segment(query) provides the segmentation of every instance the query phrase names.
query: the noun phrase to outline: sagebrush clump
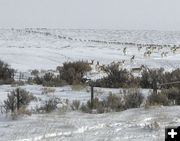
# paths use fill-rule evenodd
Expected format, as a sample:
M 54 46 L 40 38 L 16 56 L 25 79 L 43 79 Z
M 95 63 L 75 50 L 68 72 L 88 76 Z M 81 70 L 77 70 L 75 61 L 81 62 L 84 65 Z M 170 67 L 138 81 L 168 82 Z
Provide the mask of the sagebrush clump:
M 78 100 L 74 100 L 71 105 L 71 109 L 74 110 L 79 110 L 80 105 L 80 101 Z
M 62 101 L 58 98 L 54 97 L 53 98 L 49 98 L 51 99 L 45 101 L 43 105 L 44 106 L 41 106 L 38 110 L 38 111 L 42 111 L 48 113 L 52 112 L 53 111 L 57 108 L 57 105 Z
M 126 91 L 125 92 L 124 97 L 124 101 L 125 107 L 126 109 L 133 108 L 139 108 L 143 101 L 144 97 L 141 92 L 137 89 L 130 89 Z
M 9 84 L 13 82 L 14 80 L 14 76 L 15 70 L 10 68 L 9 65 L 4 62 L 0 60 L 0 85 L 3 84 Z
M 153 93 L 149 95 L 146 102 L 150 104 L 151 105 L 156 105 L 154 106 L 159 105 L 167 106 L 171 103 L 170 102 L 167 96 L 165 95 L 167 94 L 162 93 L 158 92 L 160 93 Z
M 4 101 L 4 106 L 7 112 L 8 111 L 15 112 L 13 111 L 18 110 L 23 107 L 24 109 L 31 101 L 36 99 L 35 97 L 25 90 L 20 88 L 18 88 L 10 92 L 10 94 L 8 94 L 8 96 L 7 100 Z
M 97 80 L 96 79 L 95 85 L 99 87 L 117 88 L 124 88 L 129 87 L 127 86 L 131 83 L 130 78 L 134 76 L 131 76 L 129 72 L 125 69 L 120 69 L 120 71 L 117 64 L 113 64 L 115 65 L 110 65 L 105 68 L 105 73 L 107 73 L 107 76 L 101 79 Z
M 64 63 L 62 69 L 60 71 L 60 75 L 61 79 L 65 80 L 68 84 L 72 85 L 73 84 L 78 84 L 83 83 L 84 78 L 83 80 L 83 78 L 86 73 L 91 70 L 91 67 L 90 67 L 88 62 L 82 61 L 78 61 L 74 62 L 68 62 Z
M 163 88 L 162 93 L 165 94 L 171 103 L 172 104 L 176 105 L 180 105 L 180 89 L 177 88 L 177 87 L 173 87 L 168 89 L 164 89 Z
M 66 82 L 61 79 L 59 75 L 57 76 L 56 77 L 53 73 L 47 72 L 49 73 L 45 73 L 45 75 L 41 77 L 39 76 L 38 75 L 33 78 L 29 78 L 28 81 L 29 84 L 36 84 L 45 86 L 50 87 L 56 87 L 66 85 Z

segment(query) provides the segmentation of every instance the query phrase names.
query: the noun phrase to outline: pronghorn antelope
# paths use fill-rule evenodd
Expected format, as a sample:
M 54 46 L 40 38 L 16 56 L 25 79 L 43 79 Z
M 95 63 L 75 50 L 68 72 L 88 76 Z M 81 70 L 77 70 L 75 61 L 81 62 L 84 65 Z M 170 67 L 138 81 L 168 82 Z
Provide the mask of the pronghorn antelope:
M 134 54 L 131 58 L 131 63 L 134 63 L 135 57 L 135 56 Z
M 126 46 L 123 50 L 124 55 L 128 54 L 127 53 L 127 49 Z
M 158 47 L 154 46 L 152 47 L 152 51 L 155 50 L 156 50 L 156 48 Z
M 125 60 L 121 61 L 120 61 L 116 64 L 118 64 L 118 67 L 119 69 L 125 65 Z
M 165 53 L 163 51 L 161 54 L 161 57 L 164 57 L 165 55 Z
M 171 47 L 171 51 L 172 50 L 176 49 L 176 47 Z
M 161 57 L 166 57 L 168 54 L 168 52 L 162 52 L 161 55 Z
M 95 67 L 96 71 L 96 72 L 101 73 L 103 73 L 105 69 L 105 65 L 103 65 L 101 66 L 98 60 L 97 63 Z
M 147 51 L 151 50 L 151 46 L 147 47 L 146 48 Z
M 177 49 L 174 49 L 172 50 L 174 54 L 176 53 Z
M 99 70 L 100 64 L 98 60 L 95 67 L 96 71 L 98 71 Z
M 103 73 L 105 69 L 105 65 L 100 66 L 98 67 L 98 71 L 99 73 Z
M 171 46 L 171 50 L 173 50 L 177 48 L 175 44 L 172 48 Z
M 150 51 L 148 51 L 144 53 L 145 58 L 147 55 L 149 58 L 152 52 Z
M 115 65 L 115 61 L 114 61 L 110 63 L 112 64 L 110 65 Z
M 168 54 L 168 52 L 165 52 L 164 55 L 167 56 Z
M 161 47 L 158 47 L 158 51 L 163 49 L 162 45 Z
M 91 60 L 91 63 L 88 63 L 91 68 L 92 70 L 94 65 L 94 60 Z
M 139 53 L 141 51 L 142 47 L 143 46 L 139 46 L 138 49 Z
M 140 68 L 132 68 L 131 71 L 133 73 L 140 73 L 144 68 L 145 70 L 145 66 L 143 65 L 142 64 Z

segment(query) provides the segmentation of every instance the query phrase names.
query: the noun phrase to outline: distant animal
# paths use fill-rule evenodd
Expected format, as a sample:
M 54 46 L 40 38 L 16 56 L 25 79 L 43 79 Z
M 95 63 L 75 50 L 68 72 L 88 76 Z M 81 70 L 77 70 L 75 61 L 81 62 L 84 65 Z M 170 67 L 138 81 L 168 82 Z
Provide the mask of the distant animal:
M 135 56 L 134 54 L 131 58 L 131 63 L 134 63 L 135 57 Z
M 166 57 L 168 54 L 168 52 L 162 52 L 161 55 L 161 57 Z
M 158 51 L 163 49 L 162 45 L 161 47 L 158 47 Z
M 174 49 L 172 50 L 174 54 L 176 53 L 177 49 Z
M 158 47 L 154 46 L 153 45 L 152 50 L 156 50 L 156 48 Z
M 162 59 L 165 55 L 165 53 L 163 51 L 161 54 Z
M 124 55 L 128 54 L 127 53 L 127 49 L 126 46 L 123 50 Z
M 103 73 L 105 69 L 105 65 L 101 65 L 103 66 L 99 66 L 98 71 L 99 73 Z
M 172 48 L 171 46 L 171 50 L 173 50 L 177 48 L 175 44 Z
M 141 51 L 142 47 L 143 46 L 139 46 L 138 49 L 139 53 Z
M 144 53 L 144 57 L 145 56 L 151 57 L 150 56 L 152 52 L 150 51 L 148 51 Z
M 164 56 L 167 56 L 168 54 L 168 52 L 164 52 Z
M 98 60 L 97 62 L 95 68 L 98 73 L 99 70 L 100 64 Z
M 115 65 L 115 61 L 114 61 L 110 63 L 112 64 L 110 65 Z
M 92 70 L 94 65 L 94 60 L 91 60 L 91 64 L 90 62 L 89 65 L 91 68 Z
M 146 48 L 147 51 L 151 50 L 151 46 L 147 47 Z
M 140 73 L 144 68 L 145 70 L 145 66 L 143 65 L 142 64 L 140 68 L 132 68 L 131 71 L 133 73 Z
M 121 68 L 121 67 L 125 65 L 125 60 L 121 61 L 120 61 L 116 64 L 118 64 L 119 71 Z

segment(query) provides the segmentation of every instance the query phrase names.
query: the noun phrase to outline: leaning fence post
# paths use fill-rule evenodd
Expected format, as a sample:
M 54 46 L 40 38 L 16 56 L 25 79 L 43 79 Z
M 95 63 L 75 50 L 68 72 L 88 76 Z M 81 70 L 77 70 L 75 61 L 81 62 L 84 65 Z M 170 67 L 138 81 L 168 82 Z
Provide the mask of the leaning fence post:
M 17 110 L 19 110 L 20 106 L 20 94 L 19 96 L 20 90 L 18 88 L 17 95 Z
M 91 88 L 91 104 L 90 102 L 91 106 L 90 104 L 91 108 L 92 109 L 93 109 L 94 95 L 94 83 L 91 79 L 87 79 L 86 77 L 85 81 L 88 81 L 88 83 Z

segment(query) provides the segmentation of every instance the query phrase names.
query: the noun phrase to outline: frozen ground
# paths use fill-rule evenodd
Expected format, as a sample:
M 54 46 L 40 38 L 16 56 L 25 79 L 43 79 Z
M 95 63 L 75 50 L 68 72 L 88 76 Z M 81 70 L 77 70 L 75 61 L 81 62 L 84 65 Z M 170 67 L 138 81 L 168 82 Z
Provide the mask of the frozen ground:
M 135 45 L 119 45 L 90 42 L 87 40 L 97 40 L 111 42 L 124 42 L 139 43 L 143 44 L 148 43 L 167 45 L 175 45 L 179 46 L 180 42 L 180 32 L 146 31 L 127 31 L 93 30 L 82 30 L 34 29 L 18 30 L 0 29 L 0 59 L 8 63 L 19 72 L 23 72 L 29 75 L 30 70 L 34 69 L 45 70 L 55 70 L 57 66 L 66 61 L 82 60 L 88 60 L 95 59 L 95 61 L 100 61 L 100 64 L 108 64 L 113 61 L 117 61 L 126 60 L 124 67 L 129 69 L 134 67 L 138 67 L 142 64 L 155 68 L 164 67 L 167 71 L 180 67 L 180 51 L 178 50 L 175 55 L 171 52 L 170 47 L 165 47 L 160 51 L 154 50 L 151 57 L 144 57 L 145 46 L 140 53 Z M 59 111 L 49 114 L 33 114 L 31 117 L 23 116 L 14 121 L 8 116 L 0 114 L 0 141 L 15 140 L 15 141 L 47 140 L 98 140 L 137 141 L 164 141 L 164 128 L 169 125 L 176 126 L 180 124 L 180 106 L 175 106 L 173 107 L 152 107 L 149 109 L 145 109 L 142 107 L 138 109 L 131 109 L 117 113 L 95 114 L 87 114 L 79 112 L 80 111 L 74 112 L 70 111 L 65 113 Z M 55 88 L 55 93 L 43 94 L 44 87 L 35 85 L 26 85 L 21 88 L 25 88 L 39 99 L 35 102 L 30 103 L 28 108 L 31 109 L 41 105 L 44 101 L 51 97 L 55 96 L 61 98 L 64 102 L 67 98 L 70 101 L 79 99 L 81 102 L 85 102 L 90 99 L 89 87 L 78 91 L 73 91 L 70 86 Z M 102 99 L 107 96 L 110 91 L 115 94 L 119 93 L 120 89 L 111 89 L 95 88 L 95 96 Z M 9 85 L 2 85 L 0 88 L 0 107 L 7 96 L 7 95 L 11 90 L 16 88 Z M 46 33 L 51 33 L 47 35 L 31 32 L 25 32 L 29 30 Z M 134 64 L 130 64 L 130 58 L 135 54 L 135 60 Z M 167 57 L 163 58 L 161 56 L 161 52 L 169 52 Z M 123 48 L 127 46 L 127 55 L 123 56 Z M 141 90 L 145 97 L 148 95 L 148 90 Z M 71 38 L 74 40 L 70 40 L 66 38 L 60 38 L 57 36 L 62 36 Z
M 72 140 L 88 140 L 97 141 L 101 140 L 106 141 L 113 140 L 120 141 L 164 141 L 164 134 L 166 126 L 176 126 L 180 124 L 180 107 L 153 107 L 149 109 L 140 108 L 138 109 L 132 109 L 121 112 L 116 113 L 96 114 L 86 114 L 79 112 L 70 112 L 63 114 L 57 112 L 46 115 L 33 115 L 30 117 L 22 117 L 15 121 L 9 120 L 8 118 L 2 117 L 0 119 L 0 127 L 1 131 L 0 134 L 1 140 L 28 141 L 34 141 L 45 140 L 43 141 L 51 140 L 55 141 Z

